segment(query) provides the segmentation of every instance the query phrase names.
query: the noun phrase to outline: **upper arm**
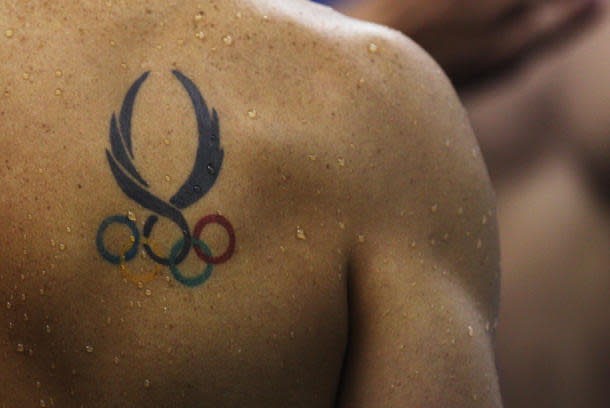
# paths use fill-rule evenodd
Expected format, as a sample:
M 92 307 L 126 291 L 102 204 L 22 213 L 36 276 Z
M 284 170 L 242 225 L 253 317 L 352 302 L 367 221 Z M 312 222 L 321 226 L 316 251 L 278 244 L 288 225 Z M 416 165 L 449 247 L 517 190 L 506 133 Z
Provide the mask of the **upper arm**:
M 393 38 L 399 45 L 388 44 L 388 64 L 379 77 L 385 85 L 386 104 L 374 111 L 379 121 L 366 136 L 374 146 L 368 154 L 373 165 L 363 167 L 357 175 L 362 183 L 352 191 L 355 229 L 362 238 L 351 251 L 349 278 L 350 337 L 340 398 L 342 406 L 482 406 L 500 406 L 492 345 L 492 334 L 496 311 L 499 275 L 499 258 L 493 193 L 467 118 L 449 83 L 433 62 L 403 39 Z

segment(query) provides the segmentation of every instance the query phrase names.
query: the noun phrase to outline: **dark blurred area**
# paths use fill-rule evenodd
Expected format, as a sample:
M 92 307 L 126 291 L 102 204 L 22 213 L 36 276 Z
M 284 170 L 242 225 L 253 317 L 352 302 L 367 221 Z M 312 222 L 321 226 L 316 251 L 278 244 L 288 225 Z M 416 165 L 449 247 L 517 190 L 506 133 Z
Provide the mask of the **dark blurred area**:
M 496 340 L 497 360 L 505 408 L 583 407 L 610 408 L 610 13 L 607 1 L 567 0 L 404 0 L 344 0 L 332 5 L 348 15 L 394 27 L 412 38 L 437 59 L 457 88 L 467 109 L 484 154 L 497 195 L 503 270 L 500 314 Z

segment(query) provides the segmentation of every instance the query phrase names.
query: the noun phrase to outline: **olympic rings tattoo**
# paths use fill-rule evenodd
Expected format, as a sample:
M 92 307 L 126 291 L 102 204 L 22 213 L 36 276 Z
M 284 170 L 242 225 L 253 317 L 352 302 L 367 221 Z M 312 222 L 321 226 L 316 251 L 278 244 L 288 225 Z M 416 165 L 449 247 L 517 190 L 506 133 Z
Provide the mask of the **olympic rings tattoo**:
M 232 226 L 227 219 L 219 215 L 211 214 L 199 220 L 194 229 L 193 234 L 194 238 L 199 239 L 199 238 L 204 227 L 211 223 L 217 223 L 226 229 L 229 239 L 229 244 L 224 253 L 216 257 L 215 257 L 203 250 L 200 246 L 196 246 L 194 249 L 199 258 L 208 263 L 213 264 L 220 264 L 226 262 L 232 255 L 235 248 L 235 234 Z
M 184 239 L 180 239 L 173 247 L 170 254 L 170 269 L 175 279 L 182 284 L 186 286 L 193 287 L 203 284 L 210 276 L 212 272 L 213 267 L 212 263 L 208 263 L 206 269 L 200 274 L 192 278 L 185 277 L 177 268 L 174 262 L 184 243 Z M 201 250 L 205 251 L 211 257 L 211 252 L 205 243 L 197 239 L 193 239 L 193 243 Z
M 123 252 L 121 256 L 121 262 L 119 266 L 120 270 L 122 271 L 123 275 L 126 280 L 135 284 L 145 284 L 152 281 L 157 277 L 161 275 L 161 268 L 162 266 L 158 264 L 153 272 L 149 272 L 144 274 L 136 274 L 132 272 L 127 268 L 126 263 L 126 259 L 124 255 L 126 252 L 125 248 L 132 244 L 131 240 L 123 247 Z M 149 239 L 148 244 L 151 246 L 153 246 L 151 241 Z
M 168 266 L 173 277 L 180 283 L 189 287 L 195 287 L 204 283 L 211 275 L 214 266 L 227 262 L 235 251 L 236 241 L 234 228 L 225 217 L 213 214 L 201 218 L 196 224 L 192 234 L 186 220 L 181 211 L 201 199 L 214 185 L 222 167 L 224 152 L 220 145 L 220 131 L 218 114 L 215 109 L 209 110 L 203 97 L 194 83 L 179 71 L 175 70 L 171 74 L 181 83 L 191 100 L 196 116 L 199 143 L 195 156 L 195 162 L 191 173 L 185 182 L 167 202 L 152 194 L 147 183 L 135 167 L 131 136 L 131 122 L 137 93 L 151 72 L 145 72 L 132 85 L 126 93 L 119 115 L 113 113 L 110 120 L 110 149 L 106 149 L 106 157 L 111 171 L 120 189 L 129 197 L 145 209 L 154 212 L 145 221 L 141 235 L 134 221 L 127 216 L 117 215 L 108 217 L 101 223 L 96 236 L 96 245 L 99 252 L 104 259 L 118 266 L 127 280 L 136 283 L 146 283 L 159 276 L 162 266 Z M 162 257 L 154 247 L 150 237 L 159 217 L 164 217 L 178 227 L 182 235 L 172 248 L 168 257 Z M 227 233 L 229 240 L 227 248 L 220 255 L 214 256 L 208 246 L 200 239 L 203 229 L 212 222 L 223 227 Z M 104 235 L 108 227 L 113 224 L 119 224 L 127 226 L 131 232 L 131 239 L 118 254 L 111 253 L 105 246 Z M 130 271 L 125 265 L 137 255 L 140 245 L 152 261 L 157 264 L 155 271 L 138 275 Z M 192 247 L 197 255 L 207 265 L 201 273 L 193 277 L 186 277 L 177 268 L 184 261 Z
M 108 218 L 104 220 L 99 228 L 96 239 L 96 244 L 99 251 L 103 258 L 114 264 L 119 264 L 122 262 L 128 261 L 132 259 L 136 256 L 140 239 L 140 235 L 135 222 L 131 221 L 127 216 L 120 216 L 116 215 Z M 134 238 L 131 248 L 120 255 L 114 255 L 107 251 L 103 242 L 103 235 L 107 228 L 114 223 L 124 224 L 129 227 Z
M 180 238 L 172 248 L 168 260 L 168 266 L 172 275 L 177 281 L 185 286 L 194 287 L 201 285 L 212 275 L 213 265 L 218 265 L 227 262 L 232 256 L 235 249 L 235 233 L 232 225 L 225 217 L 215 214 L 211 214 L 199 220 L 195 227 L 191 240 L 197 256 L 207 264 L 205 270 L 200 274 L 194 277 L 186 277 L 176 268 L 184 259 L 180 260 L 178 255 L 182 252 L 184 245 L 184 238 Z M 155 271 L 139 275 L 132 272 L 126 267 L 126 263 L 134 258 L 138 251 L 140 242 L 139 233 L 136 224 L 125 216 L 116 215 L 107 218 L 103 221 L 98 230 L 96 240 L 99 251 L 103 258 L 117 265 L 127 280 L 133 283 L 148 283 L 161 275 L 160 270 L 164 264 L 151 259 L 157 263 L 157 267 Z M 212 222 L 221 225 L 226 231 L 229 238 L 228 248 L 219 256 L 213 256 L 212 251 L 203 241 L 199 239 L 204 227 Z M 112 254 L 104 247 L 103 236 L 107 228 L 114 223 L 128 226 L 132 233 L 131 239 L 124 246 L 119 255 Z M 151 248 L 156 247 L 150 239 L 146 239 L 141 242 Z

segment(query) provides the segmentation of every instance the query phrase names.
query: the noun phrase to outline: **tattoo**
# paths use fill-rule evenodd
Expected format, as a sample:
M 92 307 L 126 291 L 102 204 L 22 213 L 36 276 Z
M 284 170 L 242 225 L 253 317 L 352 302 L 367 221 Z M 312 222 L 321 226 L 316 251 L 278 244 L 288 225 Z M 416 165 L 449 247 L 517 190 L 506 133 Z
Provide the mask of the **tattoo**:
M 224 216 L 212 214 L 204 217 L 198 221 L 191 235 L 189 226 L 181 211 L 201 199 L 213 186 L 220 172 L 225 151 L 220 147 L 219 119 L 215 109 L 210 113 L 204 99 L 195 84 L 179 71 L 175 70 L 171 72 L 183 86 L 191 99 L 195 111 L 199 137 L 194 166 L 186 181 L 168 202 L 157 197 L 148 190 L 149 185 L 138 172 L 132 161 L 134 157 L 131 138 L 131 121 L 135 101 L 138 91 L 150 73 L 145 71 L 132 85 L 125 96 L 118 119 L 113 112 L 110 122 L 110 151 L 106 149 L 106 156 L 112 173 L 121 190 L 129 197 L 144 208 L 153 212 L 147 219 L 144 225 L 141 238 L 135 222 L 127 216 L 116 215 L 106 218 L 99 227 L 96 240 L 97 247 L 102 257 L 112 263 L 118 265 L 128 279 L 136 283 L 149 281 L 158 276 L 160 267 L 168 266 L 174 278 L 183 285 L 193 287 L 203 284 L 210 276 L 214 265 L 222 264 L 230 259 L 235 249 L 235 233 L 232 225 Z M 160 216 L 167 218 L 180 229 L 182 236 L 172 248 L 168 257 L 158 255 L 150 238 L 153 229 Z M 226 230 L 230 242 L 224 253 L 215 257 L 206 244 L 199 239 L 204 227 L 212 223 L 218 224 Z M 110 253 L 104 246 L 103 237 L 106 230 L 110 225 L 116 223 L 126 225 L 131 231 L 131 240 L 118 255 Z M 159 264 L 155 272 L 144 275 L 133 275 L 126 267 L 126 263 L 134 258 L 137 254 L 140 243 L 151 260 Z M 198 257 L 207 264 L 205 271 L 194 277 L 186 277 L 178 270 L 178 266 L 187 256 L 192 246 Z

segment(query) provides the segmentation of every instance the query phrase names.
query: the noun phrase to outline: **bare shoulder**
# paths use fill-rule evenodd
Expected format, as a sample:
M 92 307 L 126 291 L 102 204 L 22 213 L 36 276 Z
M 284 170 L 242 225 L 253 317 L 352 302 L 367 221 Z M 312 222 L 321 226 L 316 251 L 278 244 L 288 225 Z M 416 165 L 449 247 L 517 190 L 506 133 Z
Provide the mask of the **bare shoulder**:
M 344 171 L 339 173 L 342 194 L 350 199 L 346 209 L 351 215 L 350 231 L 354 254 L 364 254 L 372 259 L 371 250 L 396 245 L 395 249 L 412 260 L 433 259 L 440 269 L 446 268 L 452 272 L 438 276 L 438 280 L 454 279 L 475 301 L 488 321 L 492 322 L 497 311 L 497 299 L 499 287 L 499 256 L 494 194 L 478 144 L 469 122 L 468 115 L 445 74 L 431 57 L 411 40 L 395 30 L 342 17 L 336 16 L 329 19 L 318 19 L 325 24 L 313 30 L 332 45 L 339 60 L 331 75 L 334 86 L 325 86 L 325 94 L 332 98 L 338 95 L 333 108 L 327 107 L 335 120 L 331 151 L 336 151 Z

